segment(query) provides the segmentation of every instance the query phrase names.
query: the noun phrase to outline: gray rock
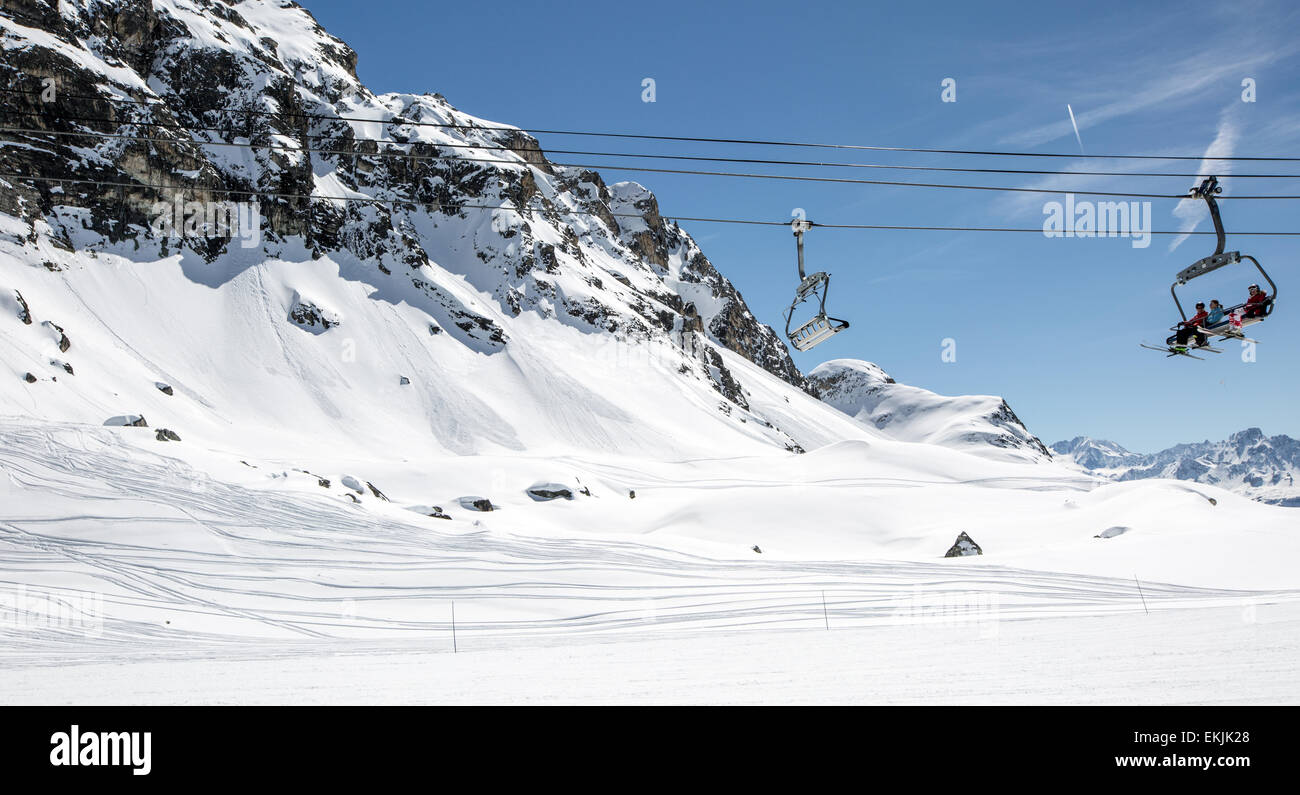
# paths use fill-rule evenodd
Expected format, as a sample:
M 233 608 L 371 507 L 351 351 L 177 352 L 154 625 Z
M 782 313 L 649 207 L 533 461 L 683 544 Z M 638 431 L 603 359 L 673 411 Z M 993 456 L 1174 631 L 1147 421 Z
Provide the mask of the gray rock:
M 142 415 L 119 415 L 110 418 L 103 423 L 104 426 L 121 427 L 148 427 L 148 423 Z
M 557 499 L 574 500 L 573 489 L 563 484 L 547 482 L 540 482 L 534 484 L 527 489 L 527 494 L 535 501 L 548 501 Z
M 69 338 L 64 332 L 63 328 L 50 321 L 44 321 L 43 325 L 57 332 L 59 336 L 58 345 L 60 352 L 65 352 L 70 349 L 71 343 Z
M 488 512 L 496 509 L 489 499 L 475 496 L 460 497 L 458 501 L 463 508 L 483 512 Z
M 169 396 L 173 396 L 174 392 L 173 388 L 169 385 L 161 382 L 156 382 L 155 385 L 158 390 Z
M 297 325 L 315 334 L 319 334 L 342 324 L 342 318 L 335 312 L 318 306 L 313 302 L 297 294 L 289 312 L 289 319 Z
M 982 555 L 982 548 L 963 530 L 945 555 L 946 558 L 955 557 L 977 555 Z
M 19 291 L 15 290 L 14 295 L 19 308 L 17 315 L 20 321 L 27 325 L 31 325 L 33 321 L 28 304 Z
M 177 433 L 165 428 L 159 428 L 156 432 L 156 439 L 159 441 L 174 441 L 178 442 L 182 440 Z

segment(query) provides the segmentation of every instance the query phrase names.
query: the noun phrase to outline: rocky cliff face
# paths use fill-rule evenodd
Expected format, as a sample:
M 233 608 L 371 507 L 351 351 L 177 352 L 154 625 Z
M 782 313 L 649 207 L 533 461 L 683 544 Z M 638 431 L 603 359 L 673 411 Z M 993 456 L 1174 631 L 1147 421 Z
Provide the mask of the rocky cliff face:
M 461 113 L 439 95 L 374 95 L 356 78 L 357 55 L 293 2 L 198 0 L 12 0 L 1 23 L 5 57 L 0 69 L 0 112 L 7 125 L 32 132 L 5 132 L 0 174 L 41 175 L 45 181 L 4 178 L 0 210 L 27 224 L 14 237 L 69 250 L 130 246 L 142 256 L 187 253 L 210 263 L 246 262 L 247 235 L 158 235 L 158 208 L 257 202 L 257 254 L 269 257 L 301 244 L 315 257 L 344 255 L 366 269 L 412 283 L 440 306 L 436 321 L 475 349 L 498 350 L 510 342 L 502 326 L 440 286 L 432 265 L 462 275 L 512 317 L 530 313 L 622 339 L 702 335 L 794 385 L 808 387 L 778 336 L 754 317 L 733 285 L 717 271 L 686 232 L 660 216 L 655 196 L 637 183 L 606 184 L 597 172 L 553 165 L 530 134 Z M 743 390 L 717 354 L 701 349 L 698 366 L 727 401 L 744 406 Z
M 1296 484 L 1300 471 L 1300 441 L 1285 435 L 1267 436 L 1258 428 L 1249 428 L 1221 441 L 1180 444 L 1152 454 L 1132 453 L 1114 442 L 1081 437 L 1055 443 L 1050 447 L 1059 457 L 1097 474 L 1123 481 L 1153 478 L 1172 478 L 1216 485 L 1264 502 L 1287 506 L 1300 506 L 1300 487 Z

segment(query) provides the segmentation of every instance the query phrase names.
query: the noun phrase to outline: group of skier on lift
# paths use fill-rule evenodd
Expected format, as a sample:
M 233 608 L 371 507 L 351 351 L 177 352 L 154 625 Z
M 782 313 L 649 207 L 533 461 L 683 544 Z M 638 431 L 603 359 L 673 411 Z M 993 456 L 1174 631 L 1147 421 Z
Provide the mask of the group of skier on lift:
M 1208 311 L 1204 302 L 1197 302 L 1195 306 L 1197 313 L 1191 318 L 1178 323 L 1176 333 L 1167 342 L 1184 351 L 1195 334 L 1195 347 L 1207 346 L 1207 332 L 1213 332 L 1221 326 L 1225 326 L 1226 330 L 1239 332 L 1244 319 L 1262 318 L 1270 300 L 1268 294 L 1260 289 L 1257 284 L 1251 284 L 1248 289 L 1249 295 L 1246 301 L 1235 307 L 1226 310 L 1218 299 L 1211 299 Z
M 1211 175 L 1190 191 L 1190 196 L 1205 200 L 1215 227 L 1217 246 L 1214 253 L 1197 261 L 1177 274 L 1171 293 L 1182 318 L 1171 330 L 1175 332 L 1167 338 L 1163 347 L 1143 343 L 1142 347 L 1166 353 L 1169 357 L 1180 356 L 1200 359 L 1189 350 L 1223 353 L 1209 344 L 1209 335 L 1251 343 L 1257 342 L 1243 335 L 1243 327 L 1261 322 L 1271 313 L 1277 293 L 1276 285 L 1255 257 L 1235 251 L 1225 252 L 1225 234 L 1215 195 L 1222 192 L 1217 177 Z M 799 283 L 792 303 L 786 313 L 786 336 L 797 350 L 806 351 L 849 327 L 849 322 L 826 315 L 825 303 L 829 285 L 829 274 L 824 272 L 806 274 L 804 263 L 804 235 L 815 224 L 799 217 L 790 224 L 796 238 Z M 1196 313 L 1188 318 L 1179 300 L 1177 287 L 1220 268 L 1241 263 L 1248 259 L 1272 289 L 1271 295 L 1257 284 L 1250 284 L 1248 298 L 1241 304 L 1226 309 L 1217 299 L 1211 301 L 1208 310 L 1204 302 L 1195 303 Z M 818 311 L 813 318 L 792 329 L 793 317 L 797 306 L 810 298 L 818 303 Z
M 1191 195 L 1206 201 L 1216 231 L 1217 245 L 1214 253 L 1197 261 L 1177 274 L 1171 293 L 1182 319 L 1171 329 L 1174 333 L 1167 338 L 1163 347 L 1143 343 L 1142 347 L 1164 352 L 1169 356 L 1201 357 L 1193 355 L 1190 350 L 1223 353 L 1209 344 L 1209 336 L 1255 343 L 1244 335 L 1243 328 L 1263 321 L 1272 311 L 1277 292 L 1275 284 L 1255 257 L 1234 251 L 1225 253 L 1225 234 L 1215 195 L 1222 192 L 1216 177 L 1211 176 L 1191 191 Z M 1251 261 L 1272 290 L 1271 294 L 1256 284 L 1249 285 L 1249 297 L 1241 304 L 1227 309 L 1217 300 L 1212 300 L 1208 309 L 1203 302 L 1197 302 L 1195 314 L 1188 319 L 1178 298 L 1177 287 L 1220 268 L 1241 263 L 1246 260 Z

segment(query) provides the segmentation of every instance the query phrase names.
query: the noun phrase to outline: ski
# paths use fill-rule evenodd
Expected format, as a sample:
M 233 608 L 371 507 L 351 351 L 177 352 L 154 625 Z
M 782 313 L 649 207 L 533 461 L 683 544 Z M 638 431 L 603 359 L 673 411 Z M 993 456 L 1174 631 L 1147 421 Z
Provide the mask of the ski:
M 1184 356 L 1195 359 L 1204 360 L 1202 357 L 1195 356 L 1186 350 L 1180 350 L 1167 346 L 1160 347 L 1151 345 L 1144 343 L 1140 343 L 1140 346 L 1147 349 L 1166 353 L 1169 357 L 1180 356 Z

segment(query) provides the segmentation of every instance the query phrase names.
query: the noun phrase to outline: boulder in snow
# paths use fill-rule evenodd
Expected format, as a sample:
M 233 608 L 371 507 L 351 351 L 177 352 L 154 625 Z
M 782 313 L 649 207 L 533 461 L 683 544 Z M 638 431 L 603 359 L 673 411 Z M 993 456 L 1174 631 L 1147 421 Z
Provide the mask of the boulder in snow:
M 331 328 L 341 325 L 342 319 L 338 313 L 320 306 L 296 293 L 289 311 L 289 319 L 297 325 L 316 334 L 323 333 Z
M 154 382 L 157 389 L 166 395 L 170 396 L 174 395 L 174 390 L 170 385 L 160 382 Z
M 70 349 L 71 344 L 70 340 L 64 331 L 62 327 L 50 321 L 45 321 L 41 324 L 51 331 L 54 338 L 57 342 L 60 352 L 65 352 Z
M 408 506 L 408 510 L 433 518 L 445 519 L 450 520 L 452 517 L 445 513 L 440 506 L 413 505 L 415 506 Z
M 964 531 L 962 531 L 952 546 L 947 552 L 944 557 L 955 557 L 977 555 L 982 555 L 982 548 Z
M 156 432 L 156 439 L 159 441 L 174 441 L 178 442 L 182 440 L 177 433 L 165 428 L 159 428 Z
M 491 503 L 490 499 L 476 496 L 466 496 L 458 499 L 459 504 L 465 509 L 483 512 L 493 511 L 497 508 Z
M 29 372 L 27 372 L 24 377 L 24 380 L 28 383 L 34 383 L 38 380 L 36 376 Z
M 103 423 L 104 426 L 121 427 L 148 427 L 147 420 L 141 415 L 118 415 L 110 418 Z
M 574 500 L 573 489 L 563 484 L 548 482 L 538 482 L 527 488 L 527 494 L 535 501 L 548 501 L 561 498 L 567 500 Z
M 24 325 L 31 325 L 33 321 L 29 307 L 27 303 L 20 292 L 16 290 L 7 290 L 0 294 L 0 306 L 17 317 Z

